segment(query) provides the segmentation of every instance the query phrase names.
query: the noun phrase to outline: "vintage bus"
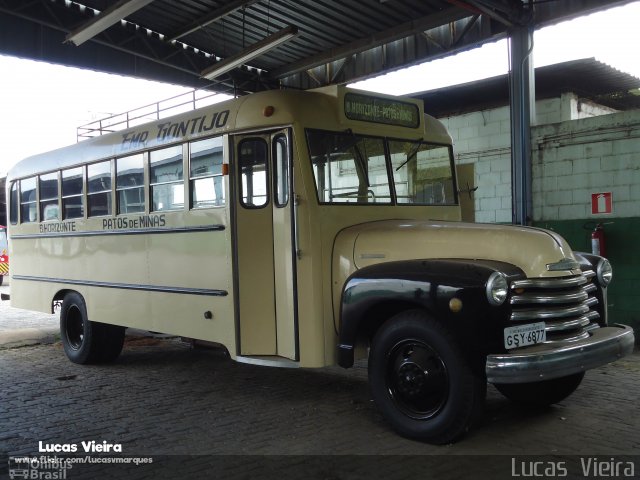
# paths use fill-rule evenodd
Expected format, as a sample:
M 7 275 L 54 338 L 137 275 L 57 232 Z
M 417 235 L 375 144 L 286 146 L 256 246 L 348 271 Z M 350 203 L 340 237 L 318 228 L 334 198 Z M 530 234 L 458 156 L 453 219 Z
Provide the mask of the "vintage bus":
M 224 347 L 233 360 L 268 366 L 297 367 L 352 366 L 355 360 L 367 358 L 372 396 L 389 423 L 403 435 L 435 443 L 448 443 L 460 437 L 480 412 L 488 380 L 512 400 L 543 404 L 555 403 L 575 391 L 586 370 L 615 360 L 633 351 L 634 330 L 622 325 L 608 325 L 606 294 L 612 275 L 607 259 L 574 252 L 558 234 L 536 228 L 461 223 L 451 138 L 441 123 L 424 113 L 422 102 L 334 86 L 310 91 L 271 91 L 246 96 L 25 159 L 11 170 L 7 179 L 12 267 L 11 303 L 15 307 L 50 312 L 59 304 L 62 342 L 70 361 L 80 363 L 112 361 L 120 354 L 127 326 L 211 342 Z

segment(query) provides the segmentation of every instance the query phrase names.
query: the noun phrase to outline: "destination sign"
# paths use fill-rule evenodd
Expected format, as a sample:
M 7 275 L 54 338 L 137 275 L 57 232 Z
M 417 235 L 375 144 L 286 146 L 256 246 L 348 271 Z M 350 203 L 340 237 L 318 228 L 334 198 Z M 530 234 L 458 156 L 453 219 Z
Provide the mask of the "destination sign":
M 419 110 L 418 106 L 408 102 L 353 93 L 346 93 L 344 99 L 344 105 L 345 115 L 348 119 L 400 126 L 412 128 L 416 128 L 420 125 Z

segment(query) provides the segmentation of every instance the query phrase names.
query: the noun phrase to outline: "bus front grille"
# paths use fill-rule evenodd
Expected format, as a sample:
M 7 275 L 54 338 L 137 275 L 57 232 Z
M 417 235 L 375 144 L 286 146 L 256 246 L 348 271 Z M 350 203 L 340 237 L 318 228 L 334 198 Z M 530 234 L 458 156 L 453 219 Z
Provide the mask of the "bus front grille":
M 520 280 L 512 282 L 510 303 L 512 307 L 511 320 L 514 324 L 523 323 L 545 322 L 546 343 L 576 341 L 588 337 L 591 329 L 599 328 L 598 321 L 601 317 L 595 308 L 598 303 L 596 295 L 597 288 L 593 281 L 596 275 L 594 271 L 586 271 L 581 274 L 568 277 Z

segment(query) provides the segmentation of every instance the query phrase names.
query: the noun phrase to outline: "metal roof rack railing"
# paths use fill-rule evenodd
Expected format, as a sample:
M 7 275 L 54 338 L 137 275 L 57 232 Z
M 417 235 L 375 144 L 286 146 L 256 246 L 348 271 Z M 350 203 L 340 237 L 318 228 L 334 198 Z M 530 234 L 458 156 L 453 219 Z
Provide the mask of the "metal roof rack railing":
M 77 127 L 77 142 L 132 127 L 156 120 L 199 108 L 215 103 L 219 100 L 214 98 L 220 94 L 199 90 L 194 90 L 122 113 L 112 115 Z

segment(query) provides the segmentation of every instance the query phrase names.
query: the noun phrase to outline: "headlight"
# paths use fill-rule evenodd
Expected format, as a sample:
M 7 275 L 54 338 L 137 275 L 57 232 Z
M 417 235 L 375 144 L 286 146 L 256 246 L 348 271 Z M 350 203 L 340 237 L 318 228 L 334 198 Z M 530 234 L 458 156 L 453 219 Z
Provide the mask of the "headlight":
M 597 266 L 597 277 L 599 282 L 602 287 L 607 287 L 610 283 L 612 279 L 612 268 L 610 262 L 606 259 L 602 258 L 599 262 Z
M 499 306 L 503 304 L 507 298 L 508 294 L 508 283 L 504 275 L 499 272 L 493 272 L 489 278 L 486 285 L 486 292 L 487 298 L 490 304 L 495 306 Z

